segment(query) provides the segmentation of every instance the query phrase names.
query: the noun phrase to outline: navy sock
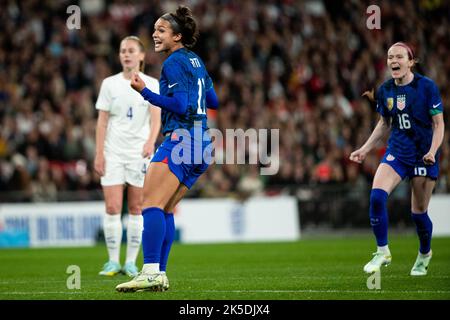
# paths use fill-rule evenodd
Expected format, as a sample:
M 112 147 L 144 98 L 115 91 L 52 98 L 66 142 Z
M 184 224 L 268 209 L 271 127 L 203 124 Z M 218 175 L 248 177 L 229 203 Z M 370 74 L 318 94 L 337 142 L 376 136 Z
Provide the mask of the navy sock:
M 163 210 L 154 206 L 149 208 L 145 208 L 142 212 L 143 218 L 143 223 L 144 227 L 142 237 L 142 244 L 143 250 L 144 264 L 151 263 L 160 263 L 160 257 L 162 244 L 165 236 L 166 227 L 166 223 Z
M 164 240 L 162 244 L 161 250 L 160 263 L 160 271 L 166 271 L 167 264 L 170 251 L 172 243 L 173 243 L 175 235 L 175 226 L 173 213 L 165 213 L 166 229 Z
M 415 214 L 417 213 L 411 213 L 412 218 L 416 225 L 416 229 L 419 239 L 420 243 L 420 247 L 419 251 L 423 254 L 427 254 L 431 248 L 431 243 L 433 224 L 429 217 L 427 212 L 423 213 Z
M 384 246 L 388 244 L 388 217 L 386 204 L 387 204 L 388 193 L 381 189 L 372 189 L 370 197 L 370 208 L 369 212 L 370 218 L 370 223 L 376 238 L 377 244 L 379 247 Z

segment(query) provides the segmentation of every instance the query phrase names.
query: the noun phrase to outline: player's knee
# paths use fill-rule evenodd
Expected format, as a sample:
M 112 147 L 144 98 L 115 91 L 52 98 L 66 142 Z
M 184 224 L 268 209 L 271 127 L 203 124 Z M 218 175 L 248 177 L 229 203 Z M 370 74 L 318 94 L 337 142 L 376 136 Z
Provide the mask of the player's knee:
M 154 192 L 148 188 L 144 188 L 143 195 L 143 199 L 144 201 L 148 201 L 150 199 L 154 198 Z
M 137 214 L 141 213 L 142 209 L 142 206 L 139 204 L 130 204 L 128 208 L 129 212 L 129 213 L 133 214 Z
M 150 202 L 146 203 L 145 203 L 143 207 L 143 210 L 147 208 L 158 208 L 162 210 L 163 212 L 164 210 L 164 205 L 154 203 Z
M 415 203 L 412 207 L 412 212 L 417 213 L 422 213 L 426 212 L 428 208 L 427 207 L 425 203 Z
M 112 202 L 110 203 L 106 203 L 106 212 L 109 214 L 116 214 L 121 213 L 122 210 L 121 203 L 116 203 Z
M 142 206 L 142 208 L 155 207 L 159 208 L 163 210 L 168 204 L 167 196 L 164 195 L 164 193 L 159 193 L 148 191 L 144 191 L 144 198 Z
M 143 209 L 153 207 L 159 208 L 163 211 L 166 205 L 162 200 L 158 199 L 147 198 L 146 200 L 145 198 L 142 207 Z
M 381 189 L 372 189 L 370 196 L 370 215 L 373 216 L 377 216 L 381 214 L 386 206 L 388 196 L 387 192 Z

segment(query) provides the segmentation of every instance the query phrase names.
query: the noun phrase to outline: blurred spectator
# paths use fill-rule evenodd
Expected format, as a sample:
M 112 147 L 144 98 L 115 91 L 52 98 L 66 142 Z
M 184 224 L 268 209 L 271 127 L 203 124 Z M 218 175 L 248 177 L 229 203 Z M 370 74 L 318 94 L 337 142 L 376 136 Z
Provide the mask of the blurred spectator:
M 57 190 L 56 186 L 50 178 L 50 175 L 47 167 L 41 165 L 38 170 L 36 180 L 32 184 L 32 200 L 35 202 L 48 202 L 57 200 Z
M 237 185 L 237 191 L 247 197 L 258 195 L 262 194 L 264 188 L 264 184 L 261 178 L 258 167 L 255 165 L 249 165 L 246 174 L 242 175 Z
M 13 169 L 11 177 L 7 189 L 14 191 L 18 190 L 22 191 L 14 196 L 16 200 L 22 202 L 27 202 L 31 201 L 32 197 L 31 178 L 26 168 L 27 162 L 26 158 L 17 152 L 12 158 Z

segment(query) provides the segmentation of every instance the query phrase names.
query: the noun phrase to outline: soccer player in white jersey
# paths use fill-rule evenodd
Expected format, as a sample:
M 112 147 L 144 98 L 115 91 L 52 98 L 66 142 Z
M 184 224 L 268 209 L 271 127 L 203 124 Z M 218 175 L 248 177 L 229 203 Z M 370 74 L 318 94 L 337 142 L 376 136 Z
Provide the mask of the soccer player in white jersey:
M 101 177 L 106 210 L 103 222 L 104 233 L 109 259 L 104 265 L 99 274 L 106 276 L 113 276 L 121 272 L 133 277 L 137 275 L 136 259 L 141 245 L 143 225 L 143 219 L 141 214 L 143 198 L 143 187 L 145 175 L 150 157 L 154 154 L 155 143 L 161 127 L 161 109 L 154 106 L 148 102 L 130 86 L 131 78 L 134 73 L 138 72 L 149 88 L 159 92 L 159 85 L 158 80 L 142 73 L 144 65 L 145 49 L 140 39 L 134 36 L 128 36 L 121 40 L 119 58 L 124 71 L 103 80 L 95 107 L 99 112 L 97 121 L 96 140 L 96 153 L 94 166 L 96 171 Z M 123 198 L 123 192 L 126 184 L 129 216 L 127 228 L 127 248 L 125 264 L 122 270 L 120 262 L 120 247 L 122 239 L 122 222 L 121 217 Z

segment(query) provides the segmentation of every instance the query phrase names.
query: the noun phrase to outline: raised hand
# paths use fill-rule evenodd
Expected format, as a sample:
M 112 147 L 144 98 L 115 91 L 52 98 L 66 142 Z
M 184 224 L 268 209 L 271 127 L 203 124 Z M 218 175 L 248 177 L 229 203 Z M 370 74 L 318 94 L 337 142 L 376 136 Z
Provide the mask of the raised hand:
M 435 162 L 435 155 L 431 152 L 429 152 L 423 156 L 423 162 L 427 165 L 433 165 Z
M 143 80 L 139 77 L 138 73 L 136 73 L 132 75 L 131 80 L 131 87 L 135 90 L 140 93 L 145 87 L 145 84 Z
M 362 97 L 366 97 L 370 102 L 375 102 L 376 98 L 375 100 L 375 93 L 373 88 L 370 90 L 365 91 L 362 95 Z
M 362 163 L 366 156 L 367 152 L 363 151 L 362 149 L 358 149 L 350 154 L 349 158 L 350 160 L 358 163 Z

